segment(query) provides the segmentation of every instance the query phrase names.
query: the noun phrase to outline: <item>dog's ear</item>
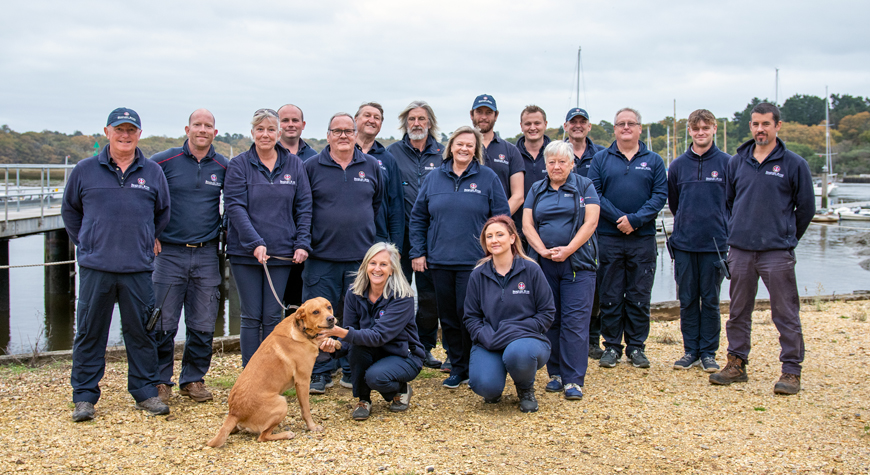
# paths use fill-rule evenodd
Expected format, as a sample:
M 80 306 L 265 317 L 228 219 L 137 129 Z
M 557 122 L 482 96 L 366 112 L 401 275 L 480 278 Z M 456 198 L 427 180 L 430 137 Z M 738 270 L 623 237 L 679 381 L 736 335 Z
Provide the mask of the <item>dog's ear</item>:
M 306 307 L 307 306 L 303 304 L 303 305 L 299 307 L 296 311 L 294 315 L 296 320 L 300 320 L 305 318 L 307 314 Z

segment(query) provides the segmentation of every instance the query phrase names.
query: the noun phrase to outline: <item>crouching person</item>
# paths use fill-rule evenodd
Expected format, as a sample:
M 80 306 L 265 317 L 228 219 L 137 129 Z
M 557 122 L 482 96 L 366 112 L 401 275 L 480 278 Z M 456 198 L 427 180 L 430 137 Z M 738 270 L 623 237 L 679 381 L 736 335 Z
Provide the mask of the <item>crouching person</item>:
M 353 395 L 360 400 L 350 416 L 355 420 L 367 420 L 372 408 L 371 394 L 373 390 L 379 392 L 390 404 L 389 409 L 395 413 L 408 410 L 412 391 L 408 383 L 416 378 L 422 368 L 425 351 L 418 337 L 414 307 L 414 296 L 410 285 L 401 270 L 400 255 L 394 244 L 380 242 L 373 245 L 365 254 L 353 284 L 345 295 L 344 320 L 345 328 L 337 326 L 325 334 L 341 338 L 345 349 L 349 348 L 349 358 Z M 320 346 L 323 351 L 334 352 L 334 340 L 328 339 Z
M 538 410 L 534 389 L 535 373 L 546 364 L 550 355 L 550 344 L 545 334 L 554 320 L 555 308 L 552 293 L 541 268 L 523 253 L 515 225 L 509 217 L 503 215 L 490 218 L 483 226 L 480 241 L 486 255 L 470 275 L 466 297 L 464 322 L 471 336 L 473 344 L 470 355 L 469 386 L 477 394 L 483 397 L 485 403 L 494 404 L 500 401 L 508 373 L 514 381 L 522 412 L 534 412 Z

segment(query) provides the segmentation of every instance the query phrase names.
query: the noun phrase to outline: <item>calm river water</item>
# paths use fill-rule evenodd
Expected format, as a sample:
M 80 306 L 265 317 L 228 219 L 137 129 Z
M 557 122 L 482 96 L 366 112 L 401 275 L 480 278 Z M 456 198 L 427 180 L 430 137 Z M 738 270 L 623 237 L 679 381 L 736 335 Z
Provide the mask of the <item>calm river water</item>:
M 0 324 L 0 348 L 5 347 L 8 354 L 30 353 L 37 344 L 40 351 L 71 349 L 74 327 L 74 301 L 63 296 L 48 298 L 44 293 L 45 270 L 41 267 L 10 269 L 10 304 L 8 325 Z M 857 250 L 844 244 L 844 239 L 847 235 L 870 231 L 870 222 L 844 221 L 840 225 L 826 226 L 812 224 L 796 249 L 797 261 L 797 280 L 801 295 L 811 296 L 819 294 L 848 293 L 857 290 L 870 290 L 870 272 L 861 268 L 859 263 L 870 256 L 857 256 Z M 41 234 L 11 240 L 9 244 L 10 265 L 38 264 L 44 262 L 44 238 Z M 666 251 L 660 246 L 656 279 L 652 295 L 653 302 L 676 300 L 676 288 L 673 276 L 673 266 Z M 239 334 L 239 306 L 235 288 L 231 282 L 230 290 L 223 297 L 215 335 L 222 336 Z M 840 184 L 836 201 L 870 201 L 870 184 Z M 109 338 L 109 345 L 121 344 L 119 316 L 116 306 Z M 768 297 L 767 289 L 759 283 L 759 298 Z M 728 299 L 728 280 L 722 286 L 722 298 Z M 184 339 L 182 327 L 177 339 Z

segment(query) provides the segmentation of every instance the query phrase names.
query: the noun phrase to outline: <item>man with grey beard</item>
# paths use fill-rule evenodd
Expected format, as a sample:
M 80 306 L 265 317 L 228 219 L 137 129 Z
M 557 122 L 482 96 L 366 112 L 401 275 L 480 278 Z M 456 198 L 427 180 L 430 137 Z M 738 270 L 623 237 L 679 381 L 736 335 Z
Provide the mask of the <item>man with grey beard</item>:
M 403 137 L 401 141 L 391 144 L 386 150 L 395 158 L 400 174 L 404 194 L 405 210 L 405 228 L 401 262 L 402 270 L 409 282 L 415 277 L 416 281 L 418 304 L 416 322 L 420 339 L 425 348 L 426 356 L 423 362 L 425 366 L 432 368 L 441 368 L 441 362 L 432 356 L 431 351 L 435 346 L 437 341 L 438 318 L 435 294 L 430 272 L 413 272 L 408 254 L 410 250 L 409 233 L 407 227 L 412 209 L 424 179 L 429 173 L 441 166 L 444 146 L 436 140 L 437 120 L 431 106 L 424 101 L 412 101 L 399 115 L 400 125 L 399 129 L 403 131 Z

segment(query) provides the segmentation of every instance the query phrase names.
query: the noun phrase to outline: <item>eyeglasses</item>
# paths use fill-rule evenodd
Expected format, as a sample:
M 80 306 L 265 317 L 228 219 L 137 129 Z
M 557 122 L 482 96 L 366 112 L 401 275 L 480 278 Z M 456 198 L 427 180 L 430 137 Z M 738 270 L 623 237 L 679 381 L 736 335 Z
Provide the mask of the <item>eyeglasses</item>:
M 262 108 L 255 111 L 254 116 L 260 115 L 265 113 L 266 114 L 276 117 L 278 117 L 278 113 L 274 110 L 266 108 Z
M 636 126 L 641 125 L 637 122 L 619 122 L 615 124 L 616 129 L 617 128 L 632 128 Z
M 329 132 L 333 135 L 337 137 L 341 137 L 343 135 L 350 137 L 354 136 L 355 130 L 353 129 L 329 129 Z

